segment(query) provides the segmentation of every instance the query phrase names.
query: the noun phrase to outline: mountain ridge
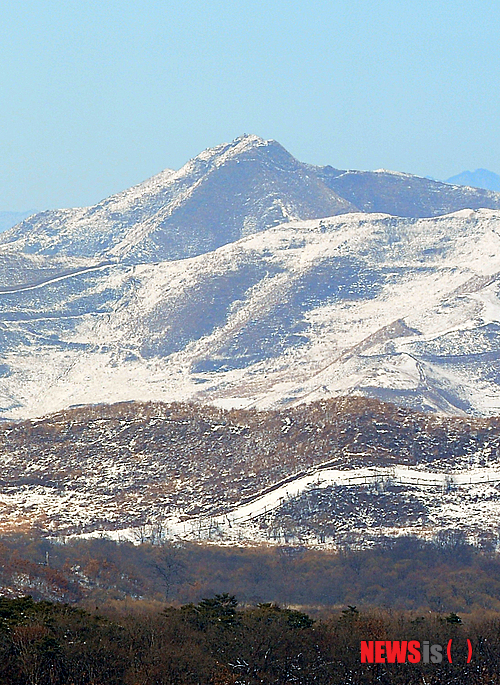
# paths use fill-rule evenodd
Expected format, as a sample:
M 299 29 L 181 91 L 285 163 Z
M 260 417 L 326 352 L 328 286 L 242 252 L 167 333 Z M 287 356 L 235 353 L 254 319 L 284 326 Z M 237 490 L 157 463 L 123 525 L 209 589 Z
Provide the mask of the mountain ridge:
M 89 265 L 83 261 L 80 270 L 61 277 L 50 277 L 41 284 L 0 293 L 0 343 L 4 359 L 0 381 L 0 405 L 5 419 L 37 415 L 75 404 L 146 399 L 192 401 L 226 406 L 268 408 L 292 405 L 302 401 L 353 393 L 364 394 L 430 411 L 486 415 L 500 409 L 500 387 L 495 379 L 499 362 L 500 212 L 494 210 L 464 211 L 438 218 L 414 219 L 360 213 L 315 220 L 290 222 L 246 237 L 205 254 L 183 260 L 134 265 L 115 263 Z
M 202 152 L 177 171 L 166 170 L 134 187 L 112 196 L 91 207 L 43 212 L 30 218 L 0 236 L 0 249 L 49 256 L 53 255 L 102 260 L 114 259 L 134 263 L 179 259 L 199 255 L 245 236 L 291 220 L 308 220 L 357 211 L 386 213 L 401 216 L 421 217 L 442 215 L 463 209 L 500 208 L 500 193 L 455 186 L 401 173 L 381 170 L 375 172 L 340 170 L 329 166 L 319 167 L 299 162 L 276 141 L 246 135 Z

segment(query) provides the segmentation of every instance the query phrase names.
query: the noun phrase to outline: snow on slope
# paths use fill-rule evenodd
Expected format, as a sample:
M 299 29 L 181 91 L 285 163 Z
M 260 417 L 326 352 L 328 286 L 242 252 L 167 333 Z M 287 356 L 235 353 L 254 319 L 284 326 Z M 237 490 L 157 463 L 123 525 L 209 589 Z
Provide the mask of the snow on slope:
M 7 532 L 33 526 L 59 536 L 113 531 L 120 536 L 128 526 L 137 534 L 142 525 L 161 526 L 169 536 L 231 540 L 276 540 L 278 529 L 298 542 L 342 544 L 343 535 L 355 532 L 368 543 L 379 535 L 410 532 L 424 537 L 455 525 L 472 535 L 489 530 L 494 532 L 500 524 L 500 420 L 448 417 L 417 413 L 370 399 L 346 397 L 278 411 L 226 411 L 212 407 L 183 404 L 139 403 L 82 407 L 41 418 L 1 426 L 0 435 L 2 485 L 0 494 L 1 530 Z
M 183 511 L 165 513 L 161 496 L 150 526 L 151 531 L 160 530 L 167 539 L 206 540 L 228 543 L 282 541 L 313 545 L 318 543 L 336 546 L 341 538 L 342 527 L 361 535 L 365 544 L 382 536 L 416 535 L 422 537 L 432 537 L 438 530 L 463 529 L 473 539 L 478 533 L 496 532 L 500 521 L 500 502 L 498 498 L 500 471 L 499 467 L 453 472 L 440 472 L 398 466 L 386 468 L 367 468 L 343 470 L 320 468 L 304 476 L 292 478 L 247 502 L 226 510 L 223 514 L 186 517 Z M 70 537 L 87 537 L 104 536 L 118 540 L 137 541 L 148 534 L 148 525 L 124 527 L 123 514 L 117 516 L 116 503 L 110 493 L 100 496 L 97 502 L 83 491 L 37 485 L 1 494 L 4 513 L 3 526 L 10 531 L 17 521 L 53 521 L 49 528 L 53 534 L 58 534 L 58 528 L 74 528 L 77 521 L 85 527 L 89 520 L 101 522 L 91 532 L 71 533 Z M 323 492 L 335 504 L 335 498 L 362 496 L 368 503 L 369 516 L 364 526 L 356 526 L 354 521 L 342 520 L 341 512 L 330 511 L 331 523 L 337 534 L 329 536 L 327 525 L 319 536 L 312 521 L 308 524 L 311 514 L 309 501 Z M 421 512 L 413 521 L 395 520 L 392 525 L 383 519 L 391 512 L 385 511 L 380 525 L 372 525 L 369 519 L 389 508 L 391 496 L 398 496 Z M 138 494 L 128 505 L 133 510 L 145 505 Z M 290 527 L 290 512 L 302 522 L 302 526 Z
M 381 215 L 352 214 L 311 221 L 292 221 L 193 258 L 154 264 L 106 264 L 14 293 L 0 293 L 0 344 L 4 359 L 0 372 L 0 403 L 5 418 L 42 415 L 69 405 L 135 399 L 192 400 L 228 406 L 273 407 L 350 393 L 365 394 L 419 408 L 450 413 L 494 413 L 499 411 L 500 305 L 498 295 L 500 269 L 500 212 L 491 210 L 465 211 L 433 219 L 407 219 Z
M 165 203 L 165 188 L 174 171 L 168 169 L 140 184 L 108 198 L 93 207 L 56 210 L 50 210 L 33 215 L 0 236 L 0 252 L 23 252 L 31 254 L 95 258 L 100 259 L 127 231 L 131 226 L 143 221 L 162 208 Z
M 12 250 L 48 255 L 60 255 L 92 258 L 108 261 L 112 259 L 138 263 L 182 258 L 204 253 L 248 234 L 260 231 L 289 219 L 321 217 L 351 211 L 355 208 L 311 174 L 275 141 L 266 141 L 256 136 L 244 136 L 232 142 L 204 151 L 177 171 L 166 170 L 141 184 L 111 197 L 92 207 L 45 212 L 32 217 L 0 237 L 0 243 Z
M 221 517 L 212 517 L 212 522 L 221 525 L 249 521 L 262 514 L 279 508 L 285 500 L 296 498 L 312 487 L 321 488 L 344 486 L 382 485 L 387 482 L 393 485 L 407 485 L 440 488 L 443 492 L 454 487 L 465 487 L 490 483 L 495 484 L 500 483 L 500 469 L 480 469 L 449 473 L 413 469 L 399 465 L 395 467 L 379 468 L 367 468 L 344 470 L 325 468 L 319 469 L 307 475 L 291 480 L 254 499 L 248 503 L 240 505 Z
M 0 233 L 11 228 L 26 218 L 36 213 L 36 210 L 32 210 L 30 211 L 20 212 L 0 211 Z
M 299 162 L 275 141 L 262 139 L 254 135 L 245 135 L 229 143 L 204 151 L 177 171 L 166 170 L 139 185 L 106 199 L 92 207 L 44 212 L 33 216 L 0 236 L 0 254 L 16 252 L 39 255 L 93 259 L 95 263 L 114 261 L 130 263 L 148 263 L 199 255 L 239 239 L 291 220 L 314 219 L 357 211 L 387 213 L 400 216 L 425 217 L 441 215 L 465 208 L 500 208 L 500 193 L 451 185 L 400 173 L 347 171 L 326 167 L 317 167 Z
M 319 542 L 336 545 L 324 533 L 317 540 L 313 525 L 308 529 L 307 520 L 311 513 L 307 511 L 307 501 L 318 492 L 325 491 L 326 497 L 354 490 L 371 500 L 372 516 L 387 503 L 377 502 L 381 494 L 389 495 L 403 492 L 409 502 L 420 506 L 425 514 L 409 525 L 403 519 L 394 525 L 372 525 L 367 521 L 370 536 L 363 535 L 365 544 L 378 536 L 397 536 L 406 534 L 432 537 L 440 529 L 466 529 L 471 537 L 481 531 L 495 530 L 500 520 L 500 503 L 498 499 L 498 485 L 500 481 L 500 470 L 496 468 L 448 472 L 436 472 L 399 466 L 388 468 L 371 468 L 344 470 L 321 468 L 307 475 L 292 479 L 266 493 L 219 516 L 184 519 L 175 516 L 167 517 L 163 522 L 165 534 L 169 537 L 184 539 L 209 539 L 224 542 L 269 540 L 269 524 L 272 520 L 279 526 L 278 541 L 283 537 L 289 542 L 314 544 Z M 287 535 L 285 522 L 291 511 L 304 520 L 303 529 L 290 527 Z M 129 528 L 110 533 L 116 539 L 137 540 L 137 530 Z M 341 524 L 338 513 L 332 517 L 332 525 L 340 532 Z M 360 532 L 355 525 L 344 522 L 351 532 Z

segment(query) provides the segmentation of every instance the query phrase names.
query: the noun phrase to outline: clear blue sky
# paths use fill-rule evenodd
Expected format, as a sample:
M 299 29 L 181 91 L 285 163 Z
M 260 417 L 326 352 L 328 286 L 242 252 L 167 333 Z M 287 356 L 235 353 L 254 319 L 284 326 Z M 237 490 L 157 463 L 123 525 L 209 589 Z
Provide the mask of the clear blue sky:
M 92 203 L 144 179 L 166 167 L 177 168 L 204 148 L 229 140 L 245 132 L 276 139 L 301 161 L 345 168 L 387 168 L 443 178 L 467 169 L 485 167 L 500 174 L 500 115 L 500 3 L 457 0 L 310 0 L 304 1 L 170 0 L 73 0 L 67 3 L 51 0 L 3 1 L 0 32 L 0 210 L 77 206 Z

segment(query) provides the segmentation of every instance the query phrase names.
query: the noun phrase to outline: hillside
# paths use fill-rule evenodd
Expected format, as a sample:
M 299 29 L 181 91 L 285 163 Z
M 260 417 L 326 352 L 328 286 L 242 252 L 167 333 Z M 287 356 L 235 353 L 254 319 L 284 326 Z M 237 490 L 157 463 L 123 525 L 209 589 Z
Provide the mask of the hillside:
M 454 527 L 470 536 L 499 527 L 500 515 L 497 493 L 500 482 L 500 425 L 497 419 L 448 418 L 419 414 L 369 399 L 347 398 L 316 403 L 280 411 L 264 412 L 220 409 L 190 405 L 135 404 L 83 407 L 44 418 L 3 426 L 0 431 L 2 503 L 2 533 L 34 529 L 59 536 L 106 531 L 117 537 L 137 539 L 155 535 L 185 539 L 244 540 L 334 545 L 358 536 L 363 545 L 380 536 L 411 532 L 424 537 Z
M 15 285 L 0 288 L 0 350 L 3 356 L 0 381 L 0 410 L 4 419 L 34 416 L 80 404 L 134 400 L 193 401 L 231 407 L 277 408 L 311 400 L 353 393 L 376 397 L 420 410 L 459 414 L 489 415 L 500 411 L 498 289 L 500 269 L 499 213 L 488 209 L 428 219 L 410 219 L 360 213 L 280 225 L 194 258 L 143 265 L 94 264 L 84 259 L 72 266 L 69 258 L 57 257 L 62 274 L 57 274 L 42 255 L 22 255 L 11 275 Z
M 498 208 L 498 192 L 491 192 L 481 185 L 482 189 L 467 187 L 473 184 L 451 179 L 444 183 L 405 173 L 390 171 L 382 169 L 377 171 L 338 170 L 328 166 L 318 170 L 320 177 L 327 186 L 357 207 L 359 211 L 384 213 L 404 217 L 428 217 L 439 216 L 465 209 Z M 490 189 L 498 191 L 497 187 Z
M 0 233 L 13 227 L 28 217 L 36 213 L 35 209 L 30 211 L 20 212 L 4 211 L 0 211 Z

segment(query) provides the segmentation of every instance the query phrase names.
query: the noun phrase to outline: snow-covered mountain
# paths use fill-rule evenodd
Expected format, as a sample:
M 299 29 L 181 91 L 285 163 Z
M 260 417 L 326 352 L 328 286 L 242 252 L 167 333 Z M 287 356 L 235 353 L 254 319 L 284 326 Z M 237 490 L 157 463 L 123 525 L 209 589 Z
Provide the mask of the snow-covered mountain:
M 337 544 L 343 534 L 390 535 L 406 530 L 421 534 L 457 526 L 474 535 L 487 525 L 497 529 L 500 515 L 496 494 L 500 481 L 498 421 L 415 415 L 408 410 L 348 396 L 363 395 L 441 414 L 488 415 L 500 411 L 500 194 L 385 171 L 361 172 L 314 167 L 298 162 L 277 143 L 249 135 L 203 153 L 176 172 L 169 170 L 94 207 L 37 214 L 0 236 L 0 418 L 23 419 L 75 407 L 54 417 L 1 426 L 0 443 L 4 471 L 3 530 L 32 525 L 65 533 L 135 529 L 147 520 L 168 525 L 175 536 L 235 539 L 258 539 Z M 151 405 L 150 400 L 192 402 L 196 405 Z M 98 404 L 125 402 L 118 409 Z
M 176 172 L 167 170 L 141 184 L 107 199 L 94 207 L 46 212 L 32 218 L 0 238 L 0 243 L 8 244 L 10 248 L 38 254 L 86 257 L 104 260 L 117 259 L 135 263 L 177 259 L 202 254 L 247 235 L 261 231 L 290 219 L 307 219 L 345 213 L 356 209 L 351 203 L 340 197 L 276 142 L 263 140 L 255 136 L 245 136 L 234 141 L 203 152 Z
M 91 208 L 45 212 L 30 218 L 0 236 L 0 413 L 3 418 L 34 416 L 76 404 L 128 400 L 193 400 L 225 406 L 271 407 L 289 405 L 326 396 L 361 393 L 423 409 L 484 414 L 499 410 L 498 352 L 500 348 L 497 282 L 500 271 L 500 194 L 445 184 L 398 173 L 343 171 L 300 163 L 276 142 L 247 135 L 204 152 L 177 171 L 168 170 Z M 403 216 L 367 212 L 376 209 Z M 460 210 L 437 218 L 444 210 Z
M 246 134 L 232 142 L 204 151 L 178 171 L 166 170 L 141 184 L 111 197 L 92 207 L 44 212 L 29 218 L 0 237 L 0 250 L 48 256 L 88 258 L 97 263 L 112 261 L 139 263 L 178 259 L 202 254 L 251 234 L 257 233 L 287 221 L 314 219 L 357 211 L 378 212 L 411 217 L 430 217 L 465 209 L 491 208 L 500 210 L 500 193 L 449 185 L 405 174 L 384 171 L 368 172 L 338 170 L 331 167 L 316 167 L 296 161 L 279 143 Z
M 452 413 L 490 414 L 500 410 L 499 357 L 500 211 L 464 211 L 438 218 L 416 219 L 357 213 L 307 221 L 293 221 L 249 236 L 193 258 L 142 264 L 109 263 L 92 266 L 85 264 L 65 275 L 49 274 L 38 283 L 4 288 L 0 295 L 0 339 L 3 361 L 0 371 L 0 401 L 4 418 L 40 415 L 69 405 L 126 400 L 191 400 L 228 406 L 265 408 L 291 405 L 324 397 L 356 393 L 373 396 L 417 408 Z

